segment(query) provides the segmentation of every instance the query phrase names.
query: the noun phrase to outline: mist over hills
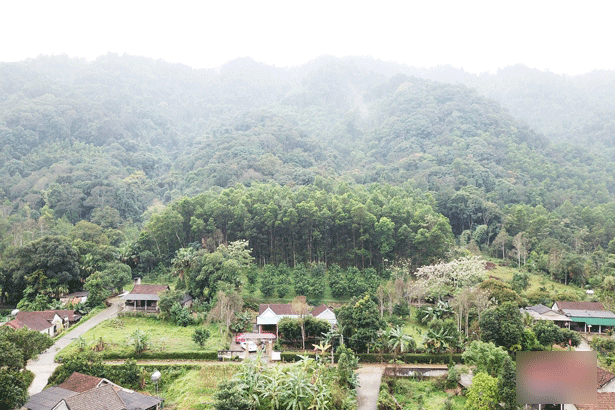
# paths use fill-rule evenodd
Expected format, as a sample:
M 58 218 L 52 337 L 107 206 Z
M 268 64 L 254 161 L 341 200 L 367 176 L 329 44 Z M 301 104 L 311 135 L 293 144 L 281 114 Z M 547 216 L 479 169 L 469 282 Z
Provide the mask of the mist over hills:
M 233 60 L 217 70 L 201 70 L 140 57 L 108 54 L 90 63 L 64 56 L 42 57 L 17 63 L 0 64 L 0 172 L 5 215 L 17 212 L 26 204 L 35 217 L 44 205 L 73 222 L 91 218 L 107 206 L 118 211 L 121 219 L 141 220 L 142 213 L 156 201 L 167 203 L 184 195 L 195 195 L 209 188 L 268 181 L 291 186 L 310 185 L 317 177 L 362 184 L 376 183 L 407 184 L 434 195 L 438 211 L 448 217 L 456 235 L 485 223 L 478 210 L 493 205 L 503 212 L 507 206 L 522 204 L 554 211 L 567 202 L 581 206 L 612 203 L 615 190 L 612 156 L 611 94 L 615 73 L 596 72 L 576 77 L 565 77 L 517 66 L 492 74 L 474 75 L 449 67 L 419 69 L 362 57 L 337 58 L 324 56 L 300 67 L 286 68 L 271 67 L 247 58 Z

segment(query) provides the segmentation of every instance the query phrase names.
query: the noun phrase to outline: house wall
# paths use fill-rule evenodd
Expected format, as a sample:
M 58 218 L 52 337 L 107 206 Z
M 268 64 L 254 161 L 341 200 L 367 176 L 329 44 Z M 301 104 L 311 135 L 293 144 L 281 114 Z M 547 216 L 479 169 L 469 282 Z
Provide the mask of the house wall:
M 63 321 L 57 314 L 52 321 L 52 325 L 53 325 L 50 329 L 51 334 L 50 335 L 50 336 L 54 336 L 60 332 L 64 329 Z
M 323 319 L 329 321 L 332 325 L 336 325 L 337 323 L 336 317 L 334 313 L 332 311 L 328 310 L 326 310 L 316 317 L 319 319 Z

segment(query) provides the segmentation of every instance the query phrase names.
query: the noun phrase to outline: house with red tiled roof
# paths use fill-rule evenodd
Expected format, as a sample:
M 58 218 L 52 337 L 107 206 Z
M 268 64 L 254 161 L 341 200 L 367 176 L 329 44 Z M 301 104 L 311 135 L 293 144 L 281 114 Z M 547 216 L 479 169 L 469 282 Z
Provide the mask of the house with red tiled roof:
M 597 369 L 597 391 L 606 393 L 607 392 L 615 392 L 615 375 L 599 367 Z
M 311 315 L 319 319 L 326 320 L 333 326 L 337 325 L 337 321 L 336 316 L 331 307 L 324 304 L 312 309 Z
M 115 384 L 104 378 L 101 378 L 84 374 L 75 371 L 72 375 L 57 387 L 66 389 L 75 392 L 84 392 L 92 389 L 98 387 L 105 385 L 111 385 L 116 387 L 120 387 Z
M 141 284 L 137 282 L 134 286 L 131 292 L 121 297 L 125 302 L 125 310 L 150 312 L 155 313 L 159 311 L 158 304 L 160 300 L 160 294 L 170 289 L 169 285 L 149 284 Z M 182 307 L 187 307 L 192 305 L 192 298 L 186 294 L 180 302 Z
M 90 410 L 94 409 L 117 410 L 155 410 L 160 408 L 163 400 L 158 397 L 144 395 L 121 387 L 108 380 L 75 372 L 62 384 L 48 388 L 39 393 L 32 395 L 22 409 L 31 410 Z
M 615 393 L 609 392 L 597 392 L 597 398 L 596 403 L 592 404 L 568 404 L 564 405 L 564 410 L 615 410 Z
M 4 324 L 15 329 L 20 329 L 26 327 L 31 330 L 36 330 L 42 333 L 47 334 L 52 337 L 61 331 L 67 328 L 82 318 L 72 310 L 46 310 L 44 311 L 22 311 L 18 312 L 15 319 Z
M 266 332 L 274 332 L 278 334 L 277 324 L 281 319 L 286 317 L 296 319 L 300 317 L 300 314 L 294 310 L 292 304 L 261 304 L 259 307 L 259 314 L 257 317 L 257 325 L 259 329 L 259 333 Z M 333 325 L 338 324 L 332 308 L 323 304 L 311 310 L 308 315 L 321 319 L 326 320 Z

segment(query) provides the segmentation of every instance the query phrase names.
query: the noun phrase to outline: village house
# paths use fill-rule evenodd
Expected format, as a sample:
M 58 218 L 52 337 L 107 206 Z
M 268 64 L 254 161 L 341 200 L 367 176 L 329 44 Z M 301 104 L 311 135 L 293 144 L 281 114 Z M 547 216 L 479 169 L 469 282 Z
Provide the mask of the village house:
M 593 326 L 594 332 L 602 333 L 603 329 L 615 326 L 615 313 L 606 310 L 600 302 L 579 302 L 557 301 L 553 305 L 552 309 L 570 318 L 572 329 L 590 333 Z
M 520 308 L 520 312 L 523 314 L 526 313 L 530 315 L 534 320 L 547 320 L 551 321 L 560 327 L 570 327 L 571 320 L 566 316 L 555 311 L 541 304 L 524 308 Z
M 615 410 L 615 393 L 611 392 L 597 392 L 597 399 L 595 404 L 567 404 L 563 406 L 564 410 Z
M 155 313 L 159 312 L 158 304 L 160 300 L 159 294 L 171 289 L 168 285 L 146 284 L 141 284 L 137 282 L 130 293 L 127 294 L 121 297 L 125 302 L 124 310 L 135 311 L 139 311 Z M 187 293 L 180 302 L 181 307 L 189 307 L 192 303 L 192 299 Z
M 77 291 L 79 292 L 74 292 L 61 297 L 60 302 L 64 305 L 70 305 L 68 304 L 75 305 L 81 303 L 86 303 L 89 292 L 87 291 Z
M 106 379 L 74 372 L 65 382 L 57 386 L 47 388 L 41 392 L 32 396 L 21 409 L 28 410 L 86 410 L 95 409 L 118 410 L 155 410 L 160 408 L 163 400 L 158 397 L 144 395 L 124 388 Z
M 26 327 L 31 330 L 35 330 L 53 337 L 63 330 L 68 328 L 80 320 L 81 316 L 76 314 L 74 310 L 47 310 L 45 311 L 32 311 L 34 312 L 22 311 L 18 312 L 15 319 L 3 324 L 14 329 L 20 329 Z
M 615 394 L 615 375 L 599 367 L 597 369 L 597 391 L 603 393 L 610 392 Z
M 299 313 L 294 310 L 292 304 L 261 304 L 259 307 L 259 314 L 257 318 L 257 325 L 260 333 L 267 332 L 275 332 L 277 338 L 278 335 L 278 329 L 277 325 L 281 319 L 286 317 L 296 319 L 300 317 Z M 337 320 L 332 308 L 323 304 L 311 310 L 307 315 L 320 319 L 326 320 L 333 326 L 337 326 Z

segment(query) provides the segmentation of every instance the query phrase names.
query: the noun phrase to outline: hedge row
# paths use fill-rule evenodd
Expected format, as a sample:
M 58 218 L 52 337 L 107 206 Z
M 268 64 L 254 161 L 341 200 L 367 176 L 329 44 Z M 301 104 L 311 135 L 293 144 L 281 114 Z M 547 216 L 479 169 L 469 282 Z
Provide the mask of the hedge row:
M 448 364 L 451 359 L 455 363 L 463 363 L 462 354 L 423 354 L 409 353 L 405 354 L 399 355 L 397 359 L 405 363 L 424 364 Z M 357 354 L 360 363 L 387 363 L 393 360 L 394 356 L 391 354 Z M 301 360 L 301 356 L 306 357 L 315 358 L 315 354 L 309 353 L 303 355 L 292 353 L 281 353 L 281 360 L 285 362 L 292 362 Z M 336 353 L 333 358 L 337 362 L 338 356 Z M 328 356 L 326 360 L 330 360 L 330 356 Z
M 193 352 L 145 352 L 140 354 L 116 352 L 103 352 L 99 355 L 105 360 L 123 360 L 127 359 L 144 360 L 193 360 L 214 361 L 218 361 L 218 355 L 216 351 Z M 405 363 L 436 364 L 448 364 L 450 359 L 455 363 L 464 363 L 460 354 L 425 354 L 410 353 L 399 355 L 397 359 Z M 390 354 L 369 354 L 363 353 L 357 355 L 360 363 L 387 363 L 393 360 L 394 356 Z M 295 353 L 286 353 L 282 352 L 281 357 L 282 362 L 291 362 L 300 361 L 302 357 L 307 357 L 315 359 L 316 355 L 312 353 L 301 354 Z M 62 356 L 58 356 L 56 361 L 62 361 Z M 337 362 L 338 356 L 336 353 L 333 358 Z M 327 356 L 327 360 L 330 360 L 330 356 Z
M 463 363 L 462 354 L 427 354 L 409 353 L 407 354 L 398 355 L 397 360 L 410 364 L 448 364 L 451 359 L 455 363 Z M 387 363 L 393 360 L 394 356 L 391 354 L 367 354 L 358 354 L 359 362 L 366 363 Z
M 189 352 L 145 352 L 140 354 L 136 354 L 132 352 L 106 352 L 104 351 L 100 353 L 100 357 L 104 360 L 123 360 L 127 359 L 144 360 L 192 360 L 215 361 L 218 359 L 217 351 Z M 62 362 L 62 355 L 58 355 L 55 361 Z

